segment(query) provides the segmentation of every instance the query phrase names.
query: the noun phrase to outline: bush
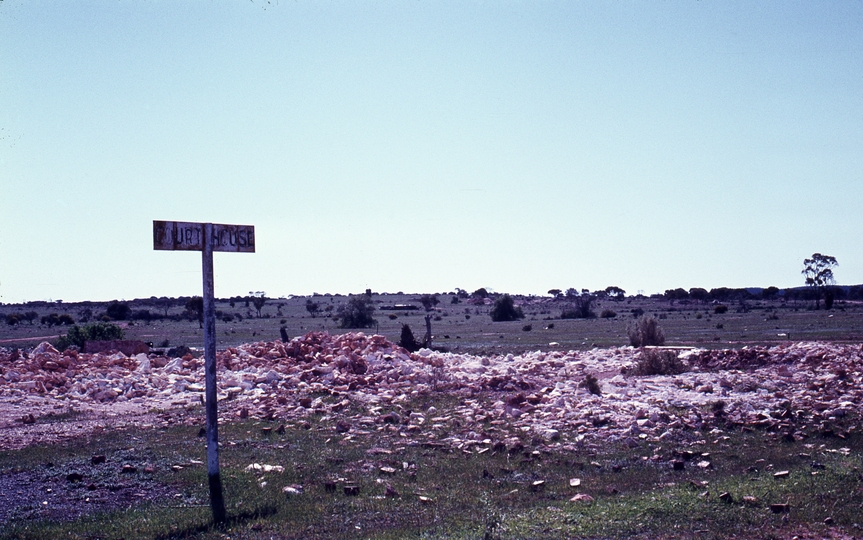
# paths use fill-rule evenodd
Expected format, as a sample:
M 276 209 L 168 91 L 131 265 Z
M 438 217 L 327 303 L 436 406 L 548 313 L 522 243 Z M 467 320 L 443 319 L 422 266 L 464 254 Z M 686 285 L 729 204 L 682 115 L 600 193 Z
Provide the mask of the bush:
M 496 300 L 490 314 L 492 321 L 497 322 L 513 321 L 519 319 L 524 318 L 524 314 L 520 307 L 514 306 L 514 301 L 510 295 L 504 294 Z
M 522 327 L 522 330 L 527 332 L 532 331 L 532 326 L 533 325 L 529 324 Z
M 637 362 L 634 374 L 647 376 L 656 375 L 668 375 L 679 374 L 688 370 L 686 364 L 679 359 L 676 352 L 671 350 L 649 349 L 642 349 L 641 354 Z
M 131 309 L 128 304 L 123 303 L 115 301 L 110 303 L 106 309 L 106 315 L 113 320 L 124 320 L 128 319 L 130 315 Z
M 338 317 L 341 321 L 341 328 L 367 328 L 375 325 L 376 321 L 372 316 L 375 309 L 372 303 L 371 298 L 367 295 L 356 295 L 350 297 L 347 303 L 339 307 L 338 313 Z
M 141 309 L 143 310 L 138 310 L 131 313 L 131 319 L 133 320 L 150 321 L 157 318 L 153 313 L 146 309 Z
M 664 344 L 665 340 L 664 334 L 661 328 L 653 317 L 649 316 L 643 316 L 636 320 L 635 324 L 628 328 L 628 332 L 631 345 L 636 347 L 651 346 L 660 346 Z
M 728 310 L 728 306 L 724 305 L 718 305 L 714 307 L 714 313 L 717 314 L 723 314 L 727 312 Z
M 104 322 L 98 322 L 79 326 L 75 325 L 71 327 L 66 335 L 60 337 L 56 344 L 57 349 L 62 351 L 72 346 L 83 348 L 86 341 L 119 340 L 123 339 L 124 335 L 123 329 L 116 325 Z
M 414 352 L 420 349 L 421 345 L 417 343 L 411 329 L 407 324 L 403 324 L 401 330 L 401 334 L 400 338 L 399 345 L 410 352 Z
M 67 325 L 74 324 L 74 320 L 71 316 L 67 314 L 60 315 L 53 313 L 47 316 L 43 316 L 41 319 L 41 324 L 49 326 L 49 327 L 54 326 Z
M 585 378 L 581 384 L 581 386 L 587 389 L 591 394 L 596 395 L 601 395 L 601 388 L 599 384 L 598 379 L 594 375 L 587 373 Z
M 612 310 L 608 309 L 605 309 L 601 312 L 600 317 L 605 319 L 614 318 L 617 316 L 617 313 Z

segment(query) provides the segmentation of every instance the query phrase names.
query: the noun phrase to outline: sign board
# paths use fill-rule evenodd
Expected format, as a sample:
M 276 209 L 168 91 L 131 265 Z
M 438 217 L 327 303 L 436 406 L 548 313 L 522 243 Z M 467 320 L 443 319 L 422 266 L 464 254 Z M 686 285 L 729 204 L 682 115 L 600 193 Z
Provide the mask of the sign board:
M 154 221 L 153 220 L 153 241 L 154 250 L 169 250 L 204 251 L 204 224 L 192 222 Z M 236 225 L 212 224 L 212 230 L 211 243 L 213 251 L 232 252 L 255 252 L 255 245 L 254 226 Z
M 154 250 L 171 250 L 202 251 L 203 315 L 205 358 L 205 393 L 207 436 L 207 463 L 212 513 L 216 523 L 224 523 L 227 519 L 219 468 L 217 396 L 216 342 L 213 251 L 234 252 L 255 252 L 254 226 L 185 222 L 153 221 L 153 240 Z

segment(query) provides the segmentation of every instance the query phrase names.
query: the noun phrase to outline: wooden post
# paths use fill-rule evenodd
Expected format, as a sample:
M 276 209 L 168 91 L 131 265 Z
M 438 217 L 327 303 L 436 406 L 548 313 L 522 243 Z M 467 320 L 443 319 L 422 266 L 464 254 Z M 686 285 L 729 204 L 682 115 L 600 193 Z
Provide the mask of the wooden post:
M 155 250 L 182 251 L 202 251 L 204 344 L 205 348 L 205 382 L 207 450 L 207 467 L 211 506 L 214 520 L 218 525 L 226 522 L 226 511 L 219 468 L 216 345 L 213 251 L 255 253 L 254 226 L 187 222 L 153 221 L 153 238 Z
M 219 468 L 217 396 L 217 381 L 214 286 L 213 253 L 212 239 L 213 227 L 211 223 L 204 223 L 203 228 L 203 244 L 202 257 L 205 365 L 205 383 L 207 442 L 207 464 L 210 498 L 213 516 L 215 523 L 224 523 L 227 519 Z

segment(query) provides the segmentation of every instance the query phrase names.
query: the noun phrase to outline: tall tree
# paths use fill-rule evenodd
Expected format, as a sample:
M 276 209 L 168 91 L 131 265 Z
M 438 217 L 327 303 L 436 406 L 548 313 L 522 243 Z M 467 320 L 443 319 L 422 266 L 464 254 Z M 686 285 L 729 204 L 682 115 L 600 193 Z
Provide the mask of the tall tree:
M 826 288 L 834 284 L 834 278 L 832 269 L 838 265 L 836 258 L 831 256 L 814 253 L 811 258 L 804 259 L 804 267 L 801 273 L 805 276 L 805 284 L 814 288 L 816 304 L 816 309 L 820 309 L 820 299 Z

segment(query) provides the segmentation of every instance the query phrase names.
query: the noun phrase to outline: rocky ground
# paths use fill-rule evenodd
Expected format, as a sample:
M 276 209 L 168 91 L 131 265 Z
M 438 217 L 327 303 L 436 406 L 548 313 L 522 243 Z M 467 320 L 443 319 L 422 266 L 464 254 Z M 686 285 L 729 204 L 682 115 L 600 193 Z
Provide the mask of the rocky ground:
M 636 439 L 652 441 L 697 434 L 706 423 L 774 430 L 788 438 L 798 437 L 806 430 L 831 430 L 833 421 L 863 409 L 863 346 L 808 342 L 733 350 L 677 349 L 686 372 L 670 375 L 638 376 L 643 351 L 629 347 L 585 351 L 555 351 L 485 357 L 423 350 L 413 354 L 379 336 L 351 333 L 335 336 L 314 332 L 287 342 L 252 343 L 218 352 L 220 414 L 224 416 L 277 418 L 287 422 L 300 421 L 314 411 L 322 414 L 341 430 L 363 430 L 382 422 L 401 425 L 408 434 L 458 446 L 483 441 L 476 426 L 491 419 L 503 433 L 524 433 L 565 443 Z M 71 350 L 60 352 L 46 342 L 28 352 L 0 348 L 0 448 L 8 449 L 75 436 L 101 426 L 159 422 L 153 410 L 167 410 L 202 402 L 205 376 L 201 358 L 167 358 L 160 355 L 84 354 Z M 462 404 L 442 417 L 427 411 L 405 412 L 400 404 L 429 391 L 460 395 Z M 378 416 L 352 414 L 352 404 L 366 404 L 364 410 L 380 410 Z M 75 410 L 73 422 L 43 422 L 38 420 L 63 415 Z M 595 376 L 595 387 L 584 383 Z
M 217 353 L 221 418 L 254 417 L 292 425 L 302 424 L 314 413 L 322 425 L 346 438 L 380 430 L 419 442 L 461 450 L 514 449 L 528 439 L 564 450 L 597 447 L 610 440 L 630 445 L 664 441 L 684 446 L 707 437 L 719 438 L 728 429 L 765 430 L 789 441 L 819 434 L 843 438 L 860 427 L 846 419 L 859 418 L 863 404 L 863 346 L 808 342 L 732 350 L 668 349 L 648 351 L 628 347 L 585 351 L 554 351 L 485 357 L 423 350 L 413 354 L 379 336 L 351 333 L 340 335 L 313 332 L 286 342 L 254 342 Z M 46 342 L 30 351 L 0 348 L 0 449 L 7 450 L 73 438 L 106 428 L 161 425 L 179 422 L 202 424 L 202 419 L 171 413 L 202 402 L 204 386 L 203 360 L 190 356 L 170 358 L 156 354 L 85 354 L 72 350 L 59 352 Z M 437 391 L 457 396 L 457 404 L 449 410 L 411 410 L 413 398 Z M 677 374 L 643 375 L 649 354 L 678 356 Z M 28 482 L 39 482 L 37 471 L 24 478 L 3 477 L 3 482 L 20 488 L 2 491 L 10 498 Z M 136 485 L 131 497 L 151 498 L 141 490 L 159 488 Z

